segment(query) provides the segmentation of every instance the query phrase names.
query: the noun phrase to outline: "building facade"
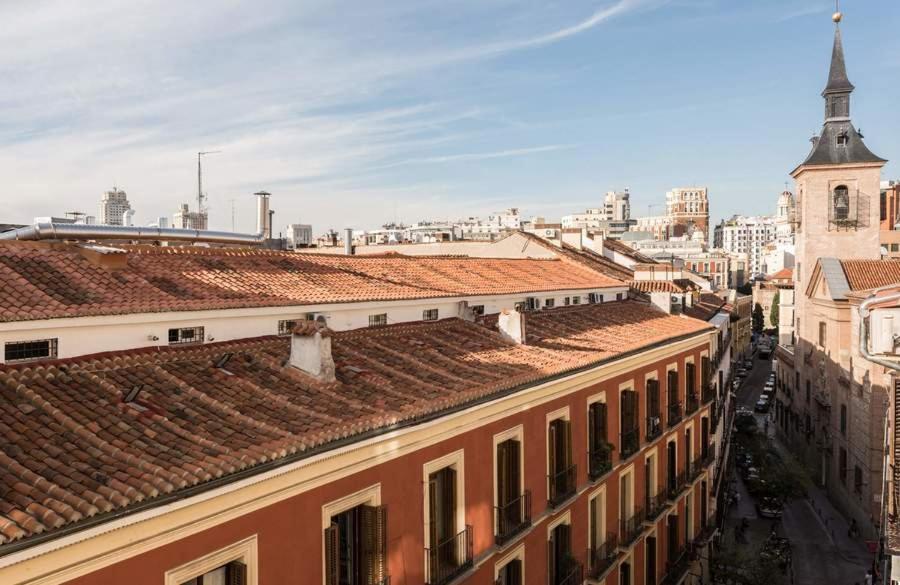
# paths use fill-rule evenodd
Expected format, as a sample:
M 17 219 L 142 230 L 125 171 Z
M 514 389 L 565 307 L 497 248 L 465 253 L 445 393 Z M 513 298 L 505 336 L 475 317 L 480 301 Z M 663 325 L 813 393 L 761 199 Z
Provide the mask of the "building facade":
M 691 236 L 695 233 L 699 233 L 700 240 L 709 241 L 709 218 L 708 189 L 704 187 L 691 187 L 689 188 L 675 188 L 666 193 L 666 203 L 667 215 L 671 220 L 671 236 L 679 236 L 686 235 Z
M 208 230 L 208 215 L 206 211 L 199 212 L 195 211 L 190 211 L 188 204 L 182 204 L 172 217 L 172 227 L 176 229 L 204 230 Z
M 106 225 L 120 226 L 124 225 L 125 214 L 132 209 L 130 204 L 124 191 L 114 187 L 113 189 L 104 193 L 101 199 L 99 210 L 99 224 Z
M 306 224 L 288 224 L 285 229 L 285 235 L 289 249 L 306 248 L 313 245 L 312 225 Z
M 775 242 L 776 238 L 777 225 L 774 218 L 765 216 L 752 217 L 742 216 L 734 216 L 728 220 L 724 220 L 714 229 L 714 237 L 715 247 L 729 253 L 747 254 L 750 278 L 766 274 L 765 257 L 767 246 Z

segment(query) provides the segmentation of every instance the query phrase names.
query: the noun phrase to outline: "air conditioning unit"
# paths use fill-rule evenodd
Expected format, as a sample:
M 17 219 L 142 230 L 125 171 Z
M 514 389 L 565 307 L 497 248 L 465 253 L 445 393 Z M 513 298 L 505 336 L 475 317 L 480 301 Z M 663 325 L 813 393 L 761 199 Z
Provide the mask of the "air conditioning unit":
M 870 324 L 870 336 L 872 352 L 876 354 L 885 354 L 889 355 L 898 353 L 897 348 L 900 341 L 900 313 L 890 310 L 875 310 L 871 313 Z

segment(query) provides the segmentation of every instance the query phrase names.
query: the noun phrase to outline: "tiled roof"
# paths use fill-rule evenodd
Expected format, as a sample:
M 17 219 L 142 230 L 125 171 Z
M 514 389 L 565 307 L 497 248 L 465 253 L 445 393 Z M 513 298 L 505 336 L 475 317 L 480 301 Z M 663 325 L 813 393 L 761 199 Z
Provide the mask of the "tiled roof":
M 840 260 L 850 290 L 866 290 L 883 286 L 900 283 L 900 261 L 894 260 Z
M 268 337 L 191 347 L 133 350 L 37 364 L 0 367 L 0 556 L 13 543 L 30 544 L 65 527 L 76 529 L 134 509 L 137 504 L 158 505 L 191 486 L 210 487 L 296 459 L 401 424 L 414 424 L 419 420 L 627 353 L 708 330 L 709 326 L 694 319 L 668 315 L 634 300 L 556 309 L 527 314 L 527 345 L 510 344 L 489 327 L 497 318 L 488 315 L 480 325 L 456 319 L 338 332 L 331 337 L 337 381 L 322 383 L 288 365 L 290 339 L 282 337 Z
M 633 279 L 633 271 L 629 268 L 615 262 L 597 253 L 592 250 L 586 249 L 579 250 L 573 246 L 564 243 L 561 250 L 565 256 L 575 261 L 580 262 L 589 267 L 613 278 L 625 281 Z
M 127 246 L 122 269 L 105 268 L 88 260 L 78 246 L 52 246 L 42 243 L 0 242 L 0 322 L 96 315 L 332 303 L 520 293 L 624 286 L 623 282 L 578 263 L 557 260 L 406 256 L 395 254 L 379 256 L 335 256 L 227 248 Z
M 669 280 L 638 280 L 629 282 L 629 286 L 633 289 L 644 293 L 657 292 L 682 293 L 699 288 L 690 281 L 682 279 L 678 279 L 673 281 Z
M 793 274 L 793 269 L 789 268 L 785 268 L 767 277 L 767 280 L 792 280 Z
M 723 310 L 730 310 L 729 306 L 723 298 L 711 293 L 702 293 L 698 302 L 696 302 L 690 307 L 684 309 L 684 314 L 699 320 L 707 321 Z
M 658 263 L 654 259 L 635 250 L 626 244 L 620 241 L 607 238 L 603 242 L 604 247 L 610 249 L 633 259 L 635 262 L 649 264 L 654 264 Z

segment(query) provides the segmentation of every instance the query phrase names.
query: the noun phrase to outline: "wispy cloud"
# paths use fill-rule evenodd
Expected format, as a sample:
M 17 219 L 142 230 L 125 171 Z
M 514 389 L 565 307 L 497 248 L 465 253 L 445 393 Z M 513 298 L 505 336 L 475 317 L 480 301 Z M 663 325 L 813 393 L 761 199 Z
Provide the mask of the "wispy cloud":
M 379 168 L 387 168 L 411 164 L 430 164 L 485 160 L 518 157 L 527 156 L 542 153 L 558 151 L 570 149 L 576 147 L 576 145 L 568 144 L 559 144 L 489 152 L 465 153 L 437 156 L 414 158 L 407 159 L 386 165 Z
M 793 9 L 789 9 L 782 13 L 776 18 L 776 22 L 784 22 L 798 18 L 821 14 L 829 11 L 829 7 L 821 3 L 798 7 Z

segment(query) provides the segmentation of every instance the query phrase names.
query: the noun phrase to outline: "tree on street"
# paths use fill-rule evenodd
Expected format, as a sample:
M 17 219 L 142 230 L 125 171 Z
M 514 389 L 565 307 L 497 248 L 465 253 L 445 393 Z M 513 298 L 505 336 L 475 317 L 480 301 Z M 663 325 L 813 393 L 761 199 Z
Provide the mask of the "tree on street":
M 770 312 L 770 320 L 772 324 L 773 328 L 778 329 L 779 325 L 779 313 L 780 291 L 775 294 L 773 299 L 773 303 Z
M 753 332 L 758 333 L 762 333 L 764 326 L 764 313 L 762 307 L 759 303 L 756 303 L 753 309 L 752 316 L 752 328 Z

